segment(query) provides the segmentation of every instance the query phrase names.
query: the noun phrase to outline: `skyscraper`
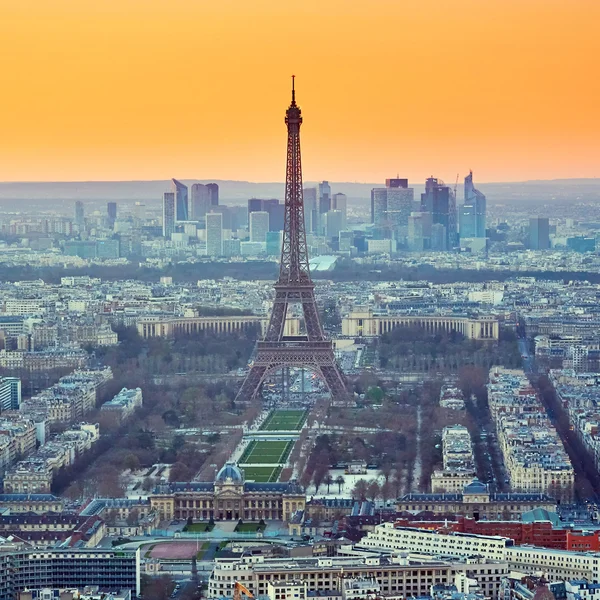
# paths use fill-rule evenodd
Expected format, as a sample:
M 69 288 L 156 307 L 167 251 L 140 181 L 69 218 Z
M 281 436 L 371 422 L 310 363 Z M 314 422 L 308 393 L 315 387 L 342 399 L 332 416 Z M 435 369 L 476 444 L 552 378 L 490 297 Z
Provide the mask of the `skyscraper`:
M 81 228 L 83 228 L 85 223 L 84 214 L 84 205 L 82 201 L 79 200 L 75 202 L 75 216 L 74 220 L 75 224 Z
M 325 219 L 324 215 L 332 208 L 331 188 L 327 180 L 318 184 L 318 203 L 317 220 L 315 232 L 319 235 L 325 235 Z
M 303 188 L 304 206 L 304 210 L 305 226 L 307 233 L 316 233 L 316 226 L 318 222 L 317 209 L 317 187 Z
M 211 194 L 207 185 L 196 183 L 191 186 L 190 219 L 196 221 L 204 220 L 207 212 L 209 212 L 211 205 Z
M 171 235 L 175 230 L 175 192 L 165 192 L 163 195 L 163 237 L 170 239 Z
M 531 218 L 529 224 L 529 244 L 531 249 L 538 250 L 545 250 L 550 248 L 549 229 L 549 218 L 536 217 L 538 218 Z
M 206 214 L 206 256 L 218 257 L 223 255 L 223 214 L 219 212 L 211 212 Z
M 432 222 L 431 213 L 423 212 L 414 212 L 408 217 L 407 236 L 407 244 L 410 251 L 423 251 L 431 248 Z
M 110 228 L 114 228 L 114 225 L 117 218 L 117 202 L 107 202 L 107 215 L 108 223 Z
M 331 203 L 331 188 L 328 181 L 324 181 L 318 184 L 319 208 L 319 213 L 324 214 L 328 212 L 332 208 Z
M 250 242 L 256 242 L 265 243 L 267 234 L 269 230 L 269 213 L 265 211 L 254 211 L 249 214 L 249 222 Z
M 386 227 L 387 199 L 387 188 L 373 188 L 371 191 L 371 221 L 376 227 L 381 228 Z
M 330 241 L 334 238 L 338 238 L 341 230 L 342 232 L 342 222 L 343 218 L 342 211 L 338 210 L 331 210 L 326 213 L 325 232 L 326 237 Z
M 474 187 L 472 170 L 469 175 L 465 177 L 464 188 L 464 204 L 460 207 L 459 222 L 460 238 L 486 238 L 486 197 Z
M 176 210 L 175 215 L 176 221 L 185 221 L 189 220 L 188 193 L 188 188 L 176 179 L 172 179 L 172 191 L 175 196 L 175 202 Z
M 260 211 L 263 212 L 267 212 L 269 216 L 269 231 L 282 231 L 284 226 L 284 204 L 282 204 L 276 199 L 268 199 L 252 198 L 248 200 L 248 214 L 250 219 L 251 213 Z
M 219 188 L 218 184 L 214 183 L 209 183 L 206 187 L 208 188 L 210 197 L 210 205 L 214 207 L 219 205 Z
M 282 238 L 282 231 L 269 231 L 266 235 L 266 251 L 267 255 L 272 256 L 280 256 L 281 252 Z
M 445 240 L 443 245 L 439 241 L 440 229 L 436 227 L 435 234 L 432 232 L 432 249 L 434 249 L 434 237 L 436 238 L 435 249 L 439 250 L 446 249 L 453 249 L 457 244 L 457 228 L 456 201 L 454 193 L 451 188 L 436 178 L 431 177 L 426 180 L 425 193 L 421 195 L 421 211 L 431 213 L 433 225 L 442 225 L 444 228 L 444 234 Z
M 338 210 L 342 212 L 342 230 L 345 230 L 347 227 L 347 196 L 342 193 L 335 193 L 332 198 L 332 207 L 334 210 Z
M 408 179 L 386 179 L 386 188 L 373 188 L 371 194 L 371 221 L 376 227 L 381 229 L 385 237 L 390 237 L 404 241 L 407 235 L 408 219 L 413 210 L 414 190 L 408 187 Z

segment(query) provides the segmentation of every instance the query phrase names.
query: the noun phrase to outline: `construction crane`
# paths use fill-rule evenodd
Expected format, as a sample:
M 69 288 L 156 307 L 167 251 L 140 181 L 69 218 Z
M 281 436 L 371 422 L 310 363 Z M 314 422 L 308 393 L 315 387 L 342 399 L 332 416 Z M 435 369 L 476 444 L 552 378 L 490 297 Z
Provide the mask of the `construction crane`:
M 242 600 L 242 595 L 243 595 L 250 599 L 255 598 L 251 591 L 242 584 L 237 581 L 234 583 L 233 600 Z

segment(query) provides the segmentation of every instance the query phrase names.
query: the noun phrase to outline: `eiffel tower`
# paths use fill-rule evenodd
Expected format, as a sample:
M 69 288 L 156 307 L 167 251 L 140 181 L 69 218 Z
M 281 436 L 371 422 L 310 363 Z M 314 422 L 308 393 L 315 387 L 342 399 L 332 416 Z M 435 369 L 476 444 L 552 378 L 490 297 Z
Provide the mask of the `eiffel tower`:
M 345 378 L 335 360 L 332 342 L 326 339 L 320 321 L 314 294 L 314 285 L 310 276 L 304 216 L 303 191 L 300 144 L 300 126 L 302 122 L 301 110 L 296 103 L 295 96 L 294 76 L 292 76 L 292 100 L 285 117 L 288 132 L 286 173 L 284 229 L 279 278 L 275 286 L 275 298 L 267 331 L 264 340 L 257 343 L 254 361 L 237 395 L 237 400 L 249 400 L 257 397 L 265 377 L 271 372 L 288 367 L 306 368 L 316 373 L 326 384 L 334 400 L 345 400 L 349 396 Z M 301 304 L 305 323 L 304 335 L 285 336 L 286 318 L 290 304 Z

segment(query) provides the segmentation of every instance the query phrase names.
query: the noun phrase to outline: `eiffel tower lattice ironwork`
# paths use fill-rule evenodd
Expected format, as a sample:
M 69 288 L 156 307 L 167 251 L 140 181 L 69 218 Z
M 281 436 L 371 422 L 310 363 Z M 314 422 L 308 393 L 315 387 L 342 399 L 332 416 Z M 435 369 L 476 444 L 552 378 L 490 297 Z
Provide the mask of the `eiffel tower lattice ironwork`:
M 301 110 L 296 103 L 294 81 L 292 76 L 292 100 L 285 117 L 288 133 L 285 197 L 285 212 L 283 238 L 279 278 L 275 286 L 275 298 L 267 331 L 264 340 L 258 342 L 253 363 L 238 393 L 237 399 L 246 400 L 257 397 L 266 375 L 274 371 L 287 367 L 304 367 L 317 373 L 328 387 L 333 399 L 342 400 L 348 397 L 346 380 L 335 359 L 332 342 L 326 339 L 320 321 L 314 294 L 314 285 L 310 276 L 304 216 L 303 191 L 300 144 L 300 126 L 302 122 Z M 286 317 L 290 304 L 301 304 L 305 323 L 305 335 L 285 336 Z

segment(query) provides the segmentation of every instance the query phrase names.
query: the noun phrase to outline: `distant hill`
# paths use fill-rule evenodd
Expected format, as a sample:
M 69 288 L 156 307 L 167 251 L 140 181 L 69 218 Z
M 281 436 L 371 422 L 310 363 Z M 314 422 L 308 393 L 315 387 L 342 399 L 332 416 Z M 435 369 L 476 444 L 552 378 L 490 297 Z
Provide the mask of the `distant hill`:
M 32 201 L 39 204 L 46 200 L 51 201 L 73 201 L 78 199 L 99 202 L 110 200 L 128 202 L 142 201 L 151 204 L 160 202 L 163 192 L 170 188 L 170 180 L 158 180 L 157 181 L 83 182 L 12 182 L 0 183 L 0 200 L 5 207 L 9 201 Z M 484 183 L 476 180 L 477 187 L 493 202 L 533 200 L 553 200 L 566 199 L 572 196 L 584 199 L 600 198 L 600 179 L 564 179 L 498 183 Z M 222 203 L 244 204 L 248 198 L 255 197 L 284 199 L 284 182 L 261 183 L 242 181 L 218 180 L 181 180 L 186 184 L 215 182 L 219 184 Z M 343 192 L 352 200 L 368 200 L 372 188 L 382 186 L 383 183 L 330 182 L 333 193 Z M 414 184 L 416 198 L 423 190 L 423 183 Z M 462 185 L 458 186 L 458 197 L 462 199 Z M 317 185 L 315 182 L 306 182 L 305 186 Z

